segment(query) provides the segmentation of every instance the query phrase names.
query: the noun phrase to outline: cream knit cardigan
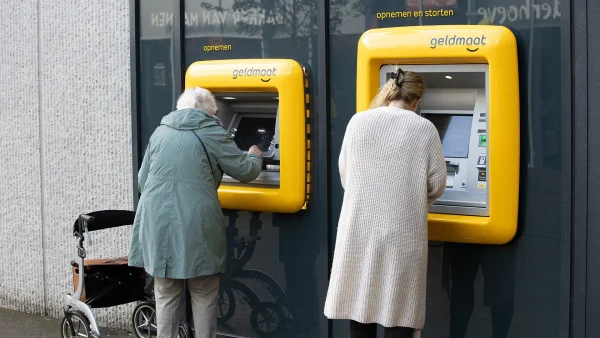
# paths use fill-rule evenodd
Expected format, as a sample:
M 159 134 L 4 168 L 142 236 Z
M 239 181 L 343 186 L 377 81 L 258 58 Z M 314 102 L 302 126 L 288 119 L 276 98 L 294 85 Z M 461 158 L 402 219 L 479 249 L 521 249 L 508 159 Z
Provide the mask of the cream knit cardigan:
M 428 206 L 441 196 L 445 189 L 446 179 L 446 167 L 438 132 L 431 122 L 410 111 L 397 108 L 383 107 L 356 114 L 350 121 L 346 130 L 339 159 L 339 168 L 344 196 L 338 227 L 330 282 L 325 305 L 325 316 L 331 319 L 348 319 L 364 323 L 377 323 L 387 327 L 410 327 L 416 329 L 414 337 L 419 338 L 425 319 L 426 289 L 428 249 L 427 214 Z

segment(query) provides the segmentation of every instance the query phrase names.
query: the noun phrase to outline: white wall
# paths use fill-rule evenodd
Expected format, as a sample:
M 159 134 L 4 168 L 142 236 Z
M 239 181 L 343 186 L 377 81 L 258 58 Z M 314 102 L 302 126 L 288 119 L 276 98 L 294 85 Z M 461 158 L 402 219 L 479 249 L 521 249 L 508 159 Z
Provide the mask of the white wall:
M 112 208 L 132 209 L 131 120 L 129 57 L 129 10 L 127 0 L 0 0 L 0 22 L 4 23 L 0 36 L 0 159 L 0 302 L 0 307 L 61 316 L 62 294 L 72 291 L 71 259 L 75 259 L 75 242 L 72 236 L 72 224 L 79 213 Z M 87 253 L 90 258 L 127 256 L 130 227 L 92 234 L 92 245 Z M 128 327 L 132 305 L 95 311 L 101 325 Z
M 3 24 L 0 33 L 0 306 L 26 311 L 42 311 L 44 304 L 42 233 L 40 167 L 40 145 L 38 81 L 38 38 L 36 1 L 22 1 L 0 0 L 0 20 Z

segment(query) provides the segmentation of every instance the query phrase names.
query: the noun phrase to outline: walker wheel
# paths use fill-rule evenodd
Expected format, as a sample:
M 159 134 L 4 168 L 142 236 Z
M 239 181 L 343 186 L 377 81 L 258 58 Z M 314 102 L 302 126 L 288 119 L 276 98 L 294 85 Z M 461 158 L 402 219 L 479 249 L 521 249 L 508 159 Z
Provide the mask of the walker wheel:
M 134 334 L 139 338 L 157 337 L 157 326 L 155 302 L 153 301 L 145 301 L 138 304 L 135 308 L 132 315 L 132 323 Z M 177 338 L 187 338 L 188 336 L 186 328 L 184 325 L 180 324 Z
M 152 337 L 156 337 L 157 333 L 156 315 L 155 304 L 153 301 L 146 301 L 137 305 L 134 310 L 132 316 L 132 326 L 135 336 L 139 338 Z
M 67 315 L 62 318 L 60 326 L 61 328 L 61 337 L 64 338 L 93 337 L 90 327 L 89 321 L 83 313 L 79 311 L 72 311 Z

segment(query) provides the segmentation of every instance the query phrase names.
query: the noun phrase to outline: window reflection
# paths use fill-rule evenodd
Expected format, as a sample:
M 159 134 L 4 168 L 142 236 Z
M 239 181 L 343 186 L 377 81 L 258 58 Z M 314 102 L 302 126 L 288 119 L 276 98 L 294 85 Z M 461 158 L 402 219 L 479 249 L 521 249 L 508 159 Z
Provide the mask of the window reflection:
M 141 141 L 139 155 L 141 161 L 150 136 L 158 126 L 162 117 L 173 109 L 174 87 L 172 52 L 172 30 L 173 19 L 172 14 L 173 0 L 163 0 L 159 1 L 141 0 L 140 5 L 140 47 L 139 51 L 141 63 L 140 70 L 140 131 Z
M 189 19 L 186 27 L 185 62 L 187 67 L 195 61 L 208 60 L 250 58 L 269 58 L 290 57 L 302 62 L 312 63 L 315 56 L 313 54 L 317 29 L 316 1 L 310 0 L 299 1 L 293 0 L 271 0 L 267 1 L 247 0 L 225 0 L 197 1 L 187 0 L 186 5 L 186 12 Z

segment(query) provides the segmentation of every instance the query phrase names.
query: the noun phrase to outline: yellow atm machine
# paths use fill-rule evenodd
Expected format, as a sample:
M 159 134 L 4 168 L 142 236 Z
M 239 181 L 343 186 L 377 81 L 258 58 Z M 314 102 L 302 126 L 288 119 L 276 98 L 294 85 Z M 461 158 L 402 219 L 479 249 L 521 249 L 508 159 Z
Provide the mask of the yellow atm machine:
M 309 140 L 308 79 L 304 68 L 294 60 L 280 59 L 242 59 L 235 60 L 201 61 L 193 63 L 187 70 L 185 81 L 185 88 L 197 86 L 210 90 L 215 96 L 218 107 L 218 116 L 233 139 L 241 150 L 246 151 L 253 145 L 257 145 L 263 153 L 263 170 L 255 181 L 244 184 L 224 174 L 218 193 L 222 208 L 226 209 L 286 213 L 293 213 L 305 208 L 310 191 Z
M 429 209 L 429 240 L 489 244 L 506 244 L 516 234 L 518 214 L 520 143 L 520 114 L 517 45 L 516 38 L 508 28 L 500 26 L 460 26 L 430 26 L 375 29 L 365 32 L 359 41 L 357 67 L 357 111 L 366 111 L 378 90 L 398 67 L 406 71 L 417 71 L 424 80 L 426 89 L 418 113 L 433 123 L 440 135 L 447 168 L 447 180 L 445 194 Z

